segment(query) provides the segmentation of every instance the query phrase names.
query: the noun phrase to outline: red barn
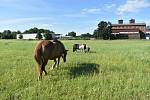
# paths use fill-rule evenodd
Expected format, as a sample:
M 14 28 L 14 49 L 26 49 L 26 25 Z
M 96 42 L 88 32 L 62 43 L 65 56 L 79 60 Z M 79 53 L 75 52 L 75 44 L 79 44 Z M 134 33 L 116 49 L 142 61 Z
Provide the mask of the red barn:
M 128 24 L 124 24 L 123 21 L 124 20 L 118 20 L 118 24 L 112 24 L 112 34 L 116 35 L 116 36 L 132 39 L 136 39 L 145 38 L 146 30 L 146 24 L 144 23 L 135 23 L 135 19 L 130 19 Z

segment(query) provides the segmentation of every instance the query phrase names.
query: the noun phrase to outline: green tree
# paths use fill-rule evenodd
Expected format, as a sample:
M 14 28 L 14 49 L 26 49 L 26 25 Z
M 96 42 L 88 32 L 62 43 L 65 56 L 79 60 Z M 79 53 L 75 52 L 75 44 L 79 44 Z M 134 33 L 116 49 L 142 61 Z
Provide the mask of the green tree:
M 30 33 L 38 33 L 38 28 L 35 27 L 30 29 L 27 31 Z
M 4 30 L 4 32 L 2 34 L 2 39 L 13 39 L 13 37 L 10 30 Z
M 22 34 L 21 31 L 20 32 L 18 29 L 17 34 Z
M 19 34 L 19 39 L 23 39 L 23 35 L 21 34 Z
M 24 34 L 28 34 L 29 32 L 30 31 L 26 30 L 22 33 Z
M 45 38 L 45 40 L 52 40 L 52 34 L 50 33 L 44 33 L 44 35 L 43 35 Z
M 95 31 L 94 29 L 94 34 L 93 34 L 95 38 L 101 38 L 106 39 L 110 39 L 111 33 L 112 33 L 111 30 L 111 23 L 109 22 L 101 21 L 98 25 L 98 27 Z
M 76 37 L 76 33 L 72 31 L 73 32 L 70 32 L 69 31 L 68 36 Z
M 45 33 L 54 33 L 49 30 L 45 29 L 44 32 Z
M 35 27 L 34 28 L 30 28 L 30 29 L 24 31 L 23 33 L 26 34 L 38 33 L 39 31 L 39 29 Z
M 40 33 L 44 33 L 44 29 L 39 29 L 38 33 L 39 32 Z
M 0 40 L 2 36 L 2 35 L 1 31 L 0 34 Z
M 12 34 L 12 38 L 15 39 L 16 39 L 16 35 L 19 34 L 15 31 L 10 34 Z
M 41 33 L 38 32 L 36 36 L 37 39 L 41 40 L 43 38 L 41 34 Z
M 93 36 L 89 33 L 85 33 L 87 34 L 81 34 L 81 37 L 86 38 L 91 38 Z
M 23 34 L 27 34 L 38 33 L 50 33 L 53 34 L 51 33 L 56 34 L 54 32 L 47 29 L 39 29 L 35 27 L 34 28 L 30 28 L 30 29 L 24 31 Z

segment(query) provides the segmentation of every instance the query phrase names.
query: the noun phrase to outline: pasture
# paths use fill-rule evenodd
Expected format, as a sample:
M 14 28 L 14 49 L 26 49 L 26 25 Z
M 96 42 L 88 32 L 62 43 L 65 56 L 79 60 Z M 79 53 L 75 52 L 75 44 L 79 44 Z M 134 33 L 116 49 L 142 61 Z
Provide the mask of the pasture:
M 0 40 L 0 100 L 98 100 L 96 99 L 103 100 L 150 100 L 150 41 L 142 40 L 117 40 L 111 41 L 95 40 L 74 40 L 62 41 L 67 49 L 69 49 L 66 62 L 65 64 L 61 58 L 60 64 L 60 68 L 57 70 L 50 70 L 48 67 L 52 65 L 53 61 L 49 61 L 46 68 L 48 75 L 43 77 L 42 81 L 37 81 L 37 76 L 38 78 L 36 67 L 37 66 L 34 60 L 33 55 L 34 48 L 37 42 L 38 41 L 8 40 Z M 91 49 L 90 53 L 72 52 L 72 47 L 74 43 L 85 43 L 89 45 Z

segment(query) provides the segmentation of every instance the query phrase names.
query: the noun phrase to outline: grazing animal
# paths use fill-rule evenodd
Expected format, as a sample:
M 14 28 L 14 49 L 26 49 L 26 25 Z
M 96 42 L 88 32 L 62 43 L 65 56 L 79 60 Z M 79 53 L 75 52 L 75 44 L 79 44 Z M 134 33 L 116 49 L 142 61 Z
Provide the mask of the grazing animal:
M 76 52 L 74 51 L 80 50 L 85 52 L 89 52 L 90 51 L 90 47 L 89 47 L 85 44 L 74 44 L 73 47 L 73 52 Z
M 46 76 L 47 74 L 47 73 L 45 69 L 46 63 L 47 65 L 48 60 L 54 60 L 54 65 L 53 64 L 52 69 L 56 67 L 55 66 L 58 67 L 59 66 L 60 58 L 62 57 L 64 62 L 66 62 L 66 58 L 67 52 L 69 50 L 66 50 L 62 42 L 61 42 L 57 40 L 52 42 L 53 41 L 46 40 L 42 40 L 38 43 L 37 44 L 35 48 L 34 54 L 34 58 L 38 66 L 39 78 L 40 80 L 42 77 L 43 70 L 44 71 Z M 57 66 L 56 65 L 57 63 Z

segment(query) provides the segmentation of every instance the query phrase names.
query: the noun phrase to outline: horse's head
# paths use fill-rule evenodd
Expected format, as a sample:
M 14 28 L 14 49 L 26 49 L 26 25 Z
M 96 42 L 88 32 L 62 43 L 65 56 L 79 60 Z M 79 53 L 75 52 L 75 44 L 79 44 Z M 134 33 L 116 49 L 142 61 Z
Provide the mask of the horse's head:
M 69 50 L 65 50 L 62 56 L 64 62 L 66 62 L 67 51 Z

